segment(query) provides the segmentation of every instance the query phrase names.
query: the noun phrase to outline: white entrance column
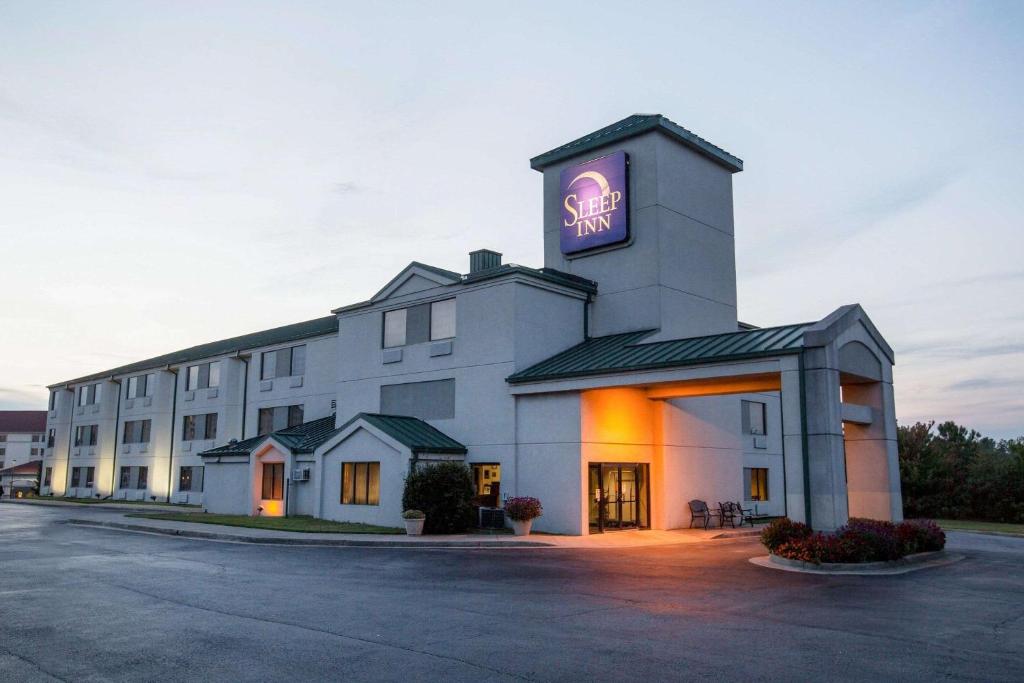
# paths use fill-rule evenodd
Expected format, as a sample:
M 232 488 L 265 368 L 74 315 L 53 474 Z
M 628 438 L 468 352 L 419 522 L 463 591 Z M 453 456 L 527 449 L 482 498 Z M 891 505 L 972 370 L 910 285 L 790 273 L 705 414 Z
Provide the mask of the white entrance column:
M 841 403 L 840 378 L 834 345 L 808 348 L 803 353 L 803 400 L 807 474 L 805 478 L 810 496 L 811 526 L 816 530 L 831 531 L 846 523 L 848 518 L 848 506 L 845 467 L 845 458 Z
M 804 469 L 801 390 L 799 366 L 796 355 L 782 358 L 780 402 L 782 407 L 782 421 L 786 514 L 792 520 L 806 523 L 806 504 L 804 482 Z

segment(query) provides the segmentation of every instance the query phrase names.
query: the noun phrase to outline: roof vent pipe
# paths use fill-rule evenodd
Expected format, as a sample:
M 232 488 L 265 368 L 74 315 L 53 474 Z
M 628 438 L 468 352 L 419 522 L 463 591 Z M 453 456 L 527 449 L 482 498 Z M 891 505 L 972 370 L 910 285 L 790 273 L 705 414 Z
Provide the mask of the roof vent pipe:
M 485 249 L 470 252 L 470 275 L 499 267 L 501 266 L 502 254 L 497 252 Z

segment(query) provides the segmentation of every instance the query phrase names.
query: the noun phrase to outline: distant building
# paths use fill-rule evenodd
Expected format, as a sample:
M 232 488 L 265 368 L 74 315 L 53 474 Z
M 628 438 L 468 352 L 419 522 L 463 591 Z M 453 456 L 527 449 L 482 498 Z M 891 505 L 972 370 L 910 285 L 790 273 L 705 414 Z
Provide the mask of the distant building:
M 46 446 L 47 412 L 40 410 L 25 410 L 23 411 L 0 411 L 0 469 L 10 468 L 28 462 L 42 460 Z
M 530 166 L 543 174 L 543 224 L 533 230 L 544 246 L 543 268 L 503 264 L 498 252 L 472 251 L 466 274 L 413 262 L 366 301 L 342 306 L 322 318 L 195 347 L 52 385 L 42 493 L 200 503 L 213 512 L 272 515 L 301 514 L 330 519 L 399 526 L 404 478 L 410 470 L 432 461 L 455 460 L 469 465 L 481 500 L 499 508 L 506 496 L 537 496 L 544 504 L 536 529 L 576 535 L 628 528 L 677 528 L 690 524 L 690 501 L 738 502 L 765 515 L 785 515 L 828 531 L 854 516 L 898 520 L 902 514 L 892 379 L 893 352 L 859 304 L 843 305 L 819 320 L 761 329 L 738 321 L 732 176 L 744 168 L 741 160 L 660 115 L 635 115 L 533 158 Z M 503 218 L 483 217 L 487 230 Z

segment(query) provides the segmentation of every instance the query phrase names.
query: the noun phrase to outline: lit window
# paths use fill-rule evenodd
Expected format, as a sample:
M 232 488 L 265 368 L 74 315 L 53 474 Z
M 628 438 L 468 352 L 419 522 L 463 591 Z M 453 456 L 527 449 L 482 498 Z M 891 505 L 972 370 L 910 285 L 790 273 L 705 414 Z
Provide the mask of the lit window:
M 342 466 L 341 497 L 341 504 L 366 505 L 379 505 L 380 487 L 380 462 L 344 462 Z
M 283 485 L 284 463 L 263 463 L 262 486 L 262 500 L 283 500 Z
M 744 473 L 747 484 L 746 487 L 748 494 L 747 500 L 756 501 L 765 501 L 769 500 L 768 489 L 768 468 L 744 468 Z

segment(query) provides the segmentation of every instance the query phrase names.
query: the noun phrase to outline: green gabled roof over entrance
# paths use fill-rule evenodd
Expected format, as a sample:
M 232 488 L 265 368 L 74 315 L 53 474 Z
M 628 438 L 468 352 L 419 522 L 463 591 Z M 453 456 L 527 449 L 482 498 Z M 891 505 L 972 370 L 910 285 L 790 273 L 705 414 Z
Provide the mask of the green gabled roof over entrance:
M 200 456 L 208 457 L 226 455 L 248 455 L 268 439 L 272 438 L 288 448 L 294 453 L 311 453 L 336 432 L 334 415 L 325 417 L 271 433 L 239 441 L 233 441 L 223 446 L 200 452 Z
M 802 323 L 777 327 L 756 329 L 690 338 L 643 343 L 654 331 L 648 330 L 592 338 L 508 377 L 507 381 L 511 384 L 571 378 L 630 371 L 665 368 L 714 362 L 727 361 L 798 352 L 803 346 L 803 332 L 814 323 Z
M 337 431 L 342 431 L 350 425 L 361 420 L 378 429 L 407 447 L 414 453 L 441 453 L 464 454 L 468 451 L 465 446 L 419 418 L 405 416 L 368 413 L 360 413 Z
M 743 170 L 743 161 L 679 125 L 660 114 L 634 114 L 624 119 L 530 159 L 531 168 L 538 170 L 572 157 L 578 156 L 628 138 L 652 131 L 657 130 L 723 166 L 732 172 L 739 172 Z

